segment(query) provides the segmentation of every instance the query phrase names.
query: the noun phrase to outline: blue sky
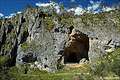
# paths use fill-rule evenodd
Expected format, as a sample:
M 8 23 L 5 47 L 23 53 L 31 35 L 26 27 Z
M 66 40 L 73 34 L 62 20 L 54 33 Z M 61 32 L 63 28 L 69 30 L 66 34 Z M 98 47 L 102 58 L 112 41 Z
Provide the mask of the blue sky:
M 51 0 L 0 0 L 0 13 L 4 14 L 6 16 L 11 15 L 9 14 L 14 13 L 20 11 L 21 11 L 25 8 L 27 4 L 29 4 L 33 6 L 35 6 L 35 3 L 39 3 L 38 2 L 42 3 L 46 3 L 50 1 Z M 65 4 L 63 5 L 67 8 L 76 7 L 81 5 L 83 7 L 88 7 L 86 6 L 90 5 L 90 0 L 53 0 L 60 4 Z M 106 4 L 107 6 L 111 6 L 116 4 L 120 2 L 120 0 L 93 0 L 91 1 L 98 2 L 100 1 Z

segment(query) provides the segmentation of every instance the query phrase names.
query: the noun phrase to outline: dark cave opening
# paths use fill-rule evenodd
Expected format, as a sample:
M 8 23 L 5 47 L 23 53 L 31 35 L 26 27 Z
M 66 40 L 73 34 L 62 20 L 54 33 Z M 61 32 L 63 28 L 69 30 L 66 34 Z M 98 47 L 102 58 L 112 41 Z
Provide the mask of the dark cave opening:
M 64 62 L 65 64 L 70 63 L 79 63 L 81 59 L 82 60 L 84 58 L 89 61 L 88 53 L 89 49 L 89 38 L 86 34 L 78 32 L 74 32 L 73 34 L 73 31 L 70 35 L 70 39 L 67 43 L 66 45 L 67 45 L 64 50 Z
M 71 48 L 70 52 L 68 51 L 69 52 L 64 52 L 64 62 L 65 64 L 70 63 L 79 63 L 81 59 L 82 60 L 84 58 L 89 61 L 88 52 L 89 50 L 85 48 L 82 48 L 84 49 L 78 52 L 71 52 L 72 50 Z M 83 45 L 82 45 L 83 47 L 85 46 Z
M 71 54 L 67 57 L 67 61 L 65 62 L 72 63 L 79 63 L 79 61 L 76 54 L 74 53 L 69 53 Z

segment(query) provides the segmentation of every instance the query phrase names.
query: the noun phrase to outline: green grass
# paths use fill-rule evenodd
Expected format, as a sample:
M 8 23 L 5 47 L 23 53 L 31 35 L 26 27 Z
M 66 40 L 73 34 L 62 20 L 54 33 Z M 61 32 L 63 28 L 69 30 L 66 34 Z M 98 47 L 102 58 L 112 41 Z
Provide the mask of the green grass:
M 100 78 L 104 80 L 108 79 L 112 79 L 116 80 L 120 79 L 120 63 L 119 65 L 120 61 L 120 49 L 116 49 L 113 53 L 109 53 L 108 55 L 102 56 L 104 57 L 100 59 L 93 63 L 87 64 L 82 64 L 82 66 L 78 68 L 74 68 L 64 67 L 64 68 L 53 73 L 48 73 L 50 72 L 43 71 L 36 69 L 29 69 L 27 72 L 27 74 L 23 74 L 25 73 L 24 68 L 19 69 L 15 67 L 14 67 L 9 70 L 9 74 L 11 78 L 12 77 L 16 80 L 99 80 Z
M 23 72 L 19 71 L 20 70 L 15 67 L 14 67 L 10 69 L 9 74 L 16 80 L 29 80 L 27 79 L 32 80 L 73 80 L 75 78 L 79 78 L 83 76 L 84 75 L 85 75 L 84 78 L 89 77 L 91 77 L 87 74 L 87 70 L 85 73 L 83 69 L 82 71 L 82 67 L 81 69 L 79 68 L 72 69 L 66 70 L 58 71 L 54 73 L 49 73 L 45 71 L 41 71 L 37 69 L 32 70 L 28 71 L 27 75 L 26 73 L 25 75 L 23 70 Z M 91 78 L 90 80 L 92 80 Z
M 0 77 L 1 77 L 0 79 L 3 80 L 7 78 L 5 77 L 9 78 L 7 77 L 8 75 L 9 76 L 11 80 L 13 79 L 14 80 L 100 80 L 100 78 L 104 80 L 108 79 L 109 80 L 119 80 L 120 78 L 120 63 L 119 65 L 120 61 L 120 48 L 117 49 L 113 52 L 106 55 L 92 63 L 88 64 L 81 64 L 81 66 L 77 68 L 65 67 L 64 68 L 52 73 L 46 71 L 42 71 L 38 69 L 30 69 L 29 66 L 23 66 L 20 68 L 15 67 L 11 67 L 7 72 L 7 74 L 5 73 L 3 78 L 2 74 L 3 76 L 3 74 L 0 73 Z M 0 61 L 4 63 L 5 60 L 6 62 L 6 57 L 0 57 Z M 25 71 L 27 67 L 27 72 L 25 75 Z M 6 75 L 7 75 L 6 77 L 5 75 Z

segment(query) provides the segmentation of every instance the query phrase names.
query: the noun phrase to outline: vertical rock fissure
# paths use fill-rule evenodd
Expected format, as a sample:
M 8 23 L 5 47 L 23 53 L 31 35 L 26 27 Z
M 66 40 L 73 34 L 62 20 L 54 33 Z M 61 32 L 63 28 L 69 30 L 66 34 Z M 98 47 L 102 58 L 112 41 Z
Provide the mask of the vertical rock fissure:
M 26 32 L 25 30 L 21 36 L 20 44 L 24 43 L 27 39 L 28 35 L 29 36 L 28 29 Z
M 16 62 L 17 53 L 18 45 L 18 40 L 16 39 L 14 46 L 12 49 L 10 55 L 11 53 L 11 60 L 9 64 L 10 68 L 12 66 L 15 66 Z
M 5 29 L 4 29 L 2 37 L 2 40 L 0 46 L 0 50 L 1 52 L 1 48 L 4 43 L 5 45 L 6 38 L 6 34 Z

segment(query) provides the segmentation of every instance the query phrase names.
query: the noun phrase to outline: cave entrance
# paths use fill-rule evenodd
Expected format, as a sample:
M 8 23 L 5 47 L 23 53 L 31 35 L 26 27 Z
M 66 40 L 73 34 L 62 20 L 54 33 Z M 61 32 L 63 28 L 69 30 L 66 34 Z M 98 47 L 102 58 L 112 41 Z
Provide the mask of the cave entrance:
M 79 63 L 79 61 L 76 54 L 73 52 L 74 53 L 70 53 L 69 56 L 65 57 L 67 58 L 67 61 L 64 63 Z
M 84 34 L 79 31 L 72 31 L 71 35 L 70 33 L 70 38 L 68 42 L 66 44 L 64 51 L 64 61 L 65 65 L 67 63 L 79 63 L 81 59 L 86 58 L 84 59 L 89 60 L 88 54 L 89 48 L 89 37 L 85 34 Z

